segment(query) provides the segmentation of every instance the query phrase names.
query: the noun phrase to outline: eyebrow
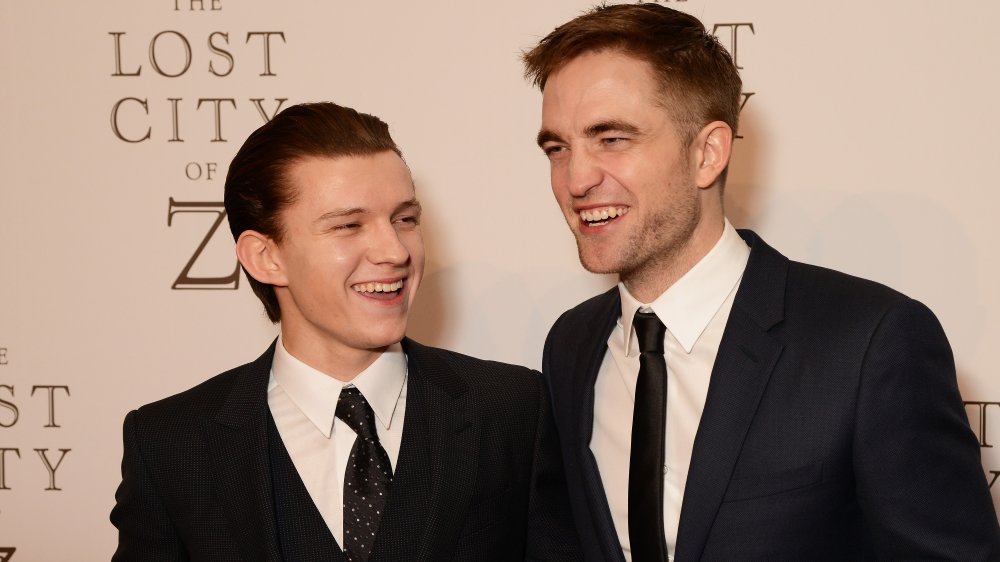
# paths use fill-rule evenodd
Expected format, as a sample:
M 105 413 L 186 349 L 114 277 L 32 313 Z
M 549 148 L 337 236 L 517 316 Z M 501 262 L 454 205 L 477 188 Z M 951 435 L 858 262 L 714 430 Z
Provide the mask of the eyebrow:
M 405 210 L 412 209 L 417 213 L 422 212 L 422 206 L 419 201 L 415 198 L 411 198 L 411 199 L 403 202 L 398 205 L 395 210 L 393 214 L 396 214 L 400 212 Z
M 594 124 L 587 127 L 584 131 L 584 137 L 591 138 L 610 132 L 618 132 L 633 135 L 638 135 L 642 132 L 635 125 L 619 120 L 606 120 Z M 541 147 L 548 142 L 564 142 L 560 136 L 551 130 L 543 129 L 538 134 L 536 140 L 537 144 Z
M 586 128 L 584 133 L 586 137 L 591 138 L 610 132 L 619 132 L 632 135 L 638 135 L 641 131 L 633 124 L 618 120 L 607 120 L 592 125 Z
M 328 220 L 363 214 L 370 212 L 365 209 L 357 207 L 337 209 L 325 213 L 318 217 L 314 222 L 319 223 Z
M 551 142 L 561 142 L 563 139 L 558 135 L 552 131 L 547 129 L 542 129 L 538 134 L 536 138 L 536 142 L 539 147 L 543 147 L 546 143 Z
M 318 217 L 315 222 L 322 222 L 328 220 L 342 218 L 351 216 L 369 214 L 369 210 L 358 207 L 353 207 L 349 208 L 337 209 L 325 213 Z M 418 213 L 423 209 L 420 203 L 416 198 L 412 198 L 399 204 L 392 213 L 395 214 L 407 209 L 415 209 Z

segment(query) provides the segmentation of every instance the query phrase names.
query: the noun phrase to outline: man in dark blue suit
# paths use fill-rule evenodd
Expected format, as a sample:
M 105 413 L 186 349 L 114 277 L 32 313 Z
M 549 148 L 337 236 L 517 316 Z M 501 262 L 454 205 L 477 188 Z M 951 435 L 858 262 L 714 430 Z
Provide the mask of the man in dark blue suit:
M 328 102 L 289 107 L 252 134 L 232 161 L 226 180 L 225 203 L 240 262 L 271 320 L 281 325 L 280 337 L 256 360 L 215 377 L 191 389 L 130 412 L 125 419 L 122 477 L 111 518 L 120 532 L 115 561 L 344 561 L 349 562 L 579 560 L 548 396 L 539 372 L 425 346 L 404 338 L 409 311 L 423 272 L 424 253 L 420 230 L 421 209 L 408 168 L 382 120 Z
M 1000 534 L 974 436 L 965 417 L 948 342 L 936 318 L 925 306 L 884 286 L 829 270 L 789 261 L 752 232 L 734 230 L 724 215 L 722 194 L 739 113 L 742 81 L 730 56 L 696 18 L 652 3 L 600 7 L 559 27 L 523 56 L 528 75 L 543 92 L 542 122 L 537 141 L 550 161 L 552 190 L 577 241 L 580 261 L 591 272 L 619 274 L 619 286 L 564 313 L 553 326 L 545 345 L 543 370 L 550 384 L 575 521 L 588 561 L 900 559 L 1000 560 Z

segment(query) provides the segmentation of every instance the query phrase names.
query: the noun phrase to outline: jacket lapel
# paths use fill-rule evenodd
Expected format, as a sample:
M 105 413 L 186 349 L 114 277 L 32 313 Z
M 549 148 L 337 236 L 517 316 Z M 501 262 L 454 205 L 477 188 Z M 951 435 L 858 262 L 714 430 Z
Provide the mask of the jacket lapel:
M 746 435 L 773 369 L 784 346 L 766 332 L 783 318 L 784 295 L 788 261 L 749 231 L 739 232 L 751 247 L 751 255 L 726 326 L 712 373 L 705 407 L 695 439 L 679 524 L 675 556 L 681 560 L 696 560 L 700 558 L 740 453 Z
M 571 419 L 578 420 L 579 425 L 574 433 L 580 437 L 574 448 L 578 456 L 577 463 L 581 470 L 589 511 L 594 527 L 602 536 L 601 545 L 606 559 L 624 562 L 624 557 L 614 524 L 595 456 L 589 446 L 593 431 L 594 417 L 595 385 L 601 364 L 607 351 L 607 342 L 621 314 L 621 302 L 618 288 L 613 288 L 602 295 L 593 324 L 588 324 L 577 347 L 569 348 L 587 351 L 575 355 L 575 363 L 571 372 L 580 374 L 574 378 L 576 386 L 573 390 L 572 406 L 575 410 Z
M 220 504 L 246 560 L 263 561 L 281 561 L 277 537 L 277 529 L 273 511 L 273 499 L 267 443 L 267 387 L 275 343 L 254 362 L 242 368 L 227 400 L 214 419 L 205 422 L 203 433 L 214 473 L 212 481 Z
M 467 384 L 443 359 L 441 352 L 404 338 L 402 344 L 408 358 L 408 371 L 405 422 L 392 490 L 371 555 L 371 560 L 436 560 L 449 559 L 462 527 L 463 510 L 458 508 L 467 504 L 471 499 L 478 467 L 480 423 L 479 411 L 471 407 Z

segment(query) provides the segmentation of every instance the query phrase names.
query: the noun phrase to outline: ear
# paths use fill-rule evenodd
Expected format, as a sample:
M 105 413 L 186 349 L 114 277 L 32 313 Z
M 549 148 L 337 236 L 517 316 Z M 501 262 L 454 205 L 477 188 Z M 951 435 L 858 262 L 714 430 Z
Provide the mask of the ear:
M 712 187 L 728 165 L 732 151 L 733 132 L 729 125 L 721 121 L 714 121 L 705 126 L 693 140 L 691 153 L 693 160 L 695 184 L 702 189 Z
M 279 249 L 273 239 L 256 231 L 248 230 L 240 234 L 236 242 L 236 253 L 239 260 L 246 272 L 259 282 L 276 286 L 287 286 L 287 280 L 281 266 Z

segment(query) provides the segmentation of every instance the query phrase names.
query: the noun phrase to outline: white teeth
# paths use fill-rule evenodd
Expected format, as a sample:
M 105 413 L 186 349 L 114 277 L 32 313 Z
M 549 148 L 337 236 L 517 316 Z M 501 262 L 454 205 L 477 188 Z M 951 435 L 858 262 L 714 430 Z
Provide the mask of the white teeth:
M 590 223 L 596 223 L 621 216 L 628 212 L 628 207 L 604 207 L 606 208 L 596 209 L 584 210 L 579 213 L 580 218 L 584 221 Z
M 355 285 L 352 287 L 355 291 L 361 293 L 386 292 L 394 292 L 400 290 L 403 284 L 402 280 L 391 283 L 363 283 Z

